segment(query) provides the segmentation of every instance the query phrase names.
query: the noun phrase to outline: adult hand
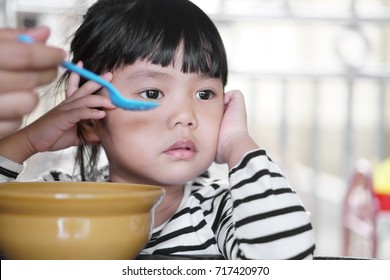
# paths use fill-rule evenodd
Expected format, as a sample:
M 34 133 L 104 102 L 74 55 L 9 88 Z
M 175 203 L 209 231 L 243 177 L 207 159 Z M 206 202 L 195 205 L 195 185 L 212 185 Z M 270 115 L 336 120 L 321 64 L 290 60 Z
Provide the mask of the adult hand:
M 58 65 L 63 61 L 66 55 L 62 49 L 46 46 L 45 43 L 50 34 L 50 30 L 45 27 L 38 27 L 38 28 L 22 30 L 10 29 L 0 29 L 0 137 L 1 137 L 19 128 L 25 115 L 31 113 L 38 103 L 40 99 L 34 89 L 49 83 L 56 78 Z M 38 43 L 35 44 L 27 44 L 18 41 L 18 36 L 23 33 L 29 35 Z

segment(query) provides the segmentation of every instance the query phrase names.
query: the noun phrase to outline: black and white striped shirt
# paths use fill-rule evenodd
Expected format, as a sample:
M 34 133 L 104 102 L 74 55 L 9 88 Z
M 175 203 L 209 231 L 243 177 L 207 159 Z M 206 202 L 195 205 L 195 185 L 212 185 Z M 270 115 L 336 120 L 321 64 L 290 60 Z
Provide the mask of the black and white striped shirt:
M 234 168 L 229 171 L 229 180 L 216 179 L 203 175 L 187 183 L 184 187 L 184 196 L 175 214 L 167 221 L 153 230 L 150 241 L 144 249 L 141 254 L 184 255 L 222 255 L 227 259 L 312 259 L 314 252 L 314 234 L 310 219 L 310 215 L 303 207 L 296 192 L 290 187 L 279 169 L 267 155 L 265 151 L 260 149 L 247 153 L 244 157 Z M 14 180 L 24 167 L 0 156 L 0 181 L 9 181 Z M 43 181 L 73 181 L 79 179 L 59 171 L 51 171 L 36 180 Z M 108 169 L 103 169 L 101 181 L 108 177 Z

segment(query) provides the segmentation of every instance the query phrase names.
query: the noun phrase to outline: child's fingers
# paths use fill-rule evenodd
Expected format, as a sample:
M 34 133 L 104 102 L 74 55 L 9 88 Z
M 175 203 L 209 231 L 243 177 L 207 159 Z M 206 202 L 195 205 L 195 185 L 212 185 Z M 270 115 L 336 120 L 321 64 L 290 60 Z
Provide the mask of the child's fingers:
M 233 108 L 238 110 L 245 111 L 245 104 L 244 97 L 241 91 L 237 90 L 232 90 L 230 91 L 225 93 L 224 99 L 225 109 L 230 108 L 228 107 Z
M 71 94 L 72 98 L 79 98 L 85 96 L 90 95 L 98 90 L 102 88 L 102 86 L 92 81 L 88 81 L 74 92 L 74 93 Z M 112 79 L 112 74 L 110 73 L 106 73 L 100 76 L 102 77 L 102 78 L 108 81 L 111 81 Z
M 225 93 L 225 98 L 224 100 L 225 104 L 228 103 L 233 99 L 238 99 L 238 98 L 242 99 L 243 97 L 243 95 L 241 91 L 237 90 L 231 90 Z
M 82 97 L 82 102 L 80 102 L 80 105 L 87 108 L 104 108 L 111 109 L 116 108 L 115 105 L 112 104 L 110 100 L 107 96 L 97 95 L 90 95 L 83 98 Z
M 104 118 L 107 112 L 93 108 L 74 108 L 69 110 L 58 112 L 52 115 L 50 119 L 45 119 L 46 126 L 50 126 L 54 127 L 55 125 L 57 131 L 60 134 L 62 134 L 67 131 L 75 127 L 76 124 L 83 120 L 95 120 Z M 50 137 L 54 137 L 55 133 L 51 133 Z M 73 135 L 72 138 L 78 138 Z M 49 120 L 51 123 L 53 124 L 49 124 Z M 61 135 L 62 139 L 63 135 Z
M 101 119 L 105 117 L 106 113 L 105 111 L 91 108 L 84 108 L 82 109 L 76 109 L 69 111 L 69 114 L 68 121 L 73 124 L 77 124 L 79 121 L 84 120 L 97 119 Z
M 63 111 L 62 114 L 58 114 L 54 115 L 51 119 L 51 122 L 55 120 L 55 124 L 56 128 L 60 131 L 67 131 L 72 128 L 79 122 L 83 120 L 95 119 L 99 119 L 104 118 L 105 114 L 105 111 L 97 110 L 99 109 L 83 108 L 73 108 L 75 109 L 67 110 L 65 115 Z
M 71 72 L 71 73 L 69 76 L 67 83 L 66 93 L 66 97 L 68 98 L 79 89 L 80 75 L 74 72 Z M 83 67 L 83 65 L 82 61 L 77 62 L 77 66 L 82 67 Z
M 112 104 L 110 100 L 107 96 L 97 95 L 88 95 L 86 96 L 74 99 L 72 98 L 69 99 L 64 101 L 62 105 L 62 110 L 67 111 L 75 109 L 92 108 L 99 108 L 112 109 L 117 108 Z

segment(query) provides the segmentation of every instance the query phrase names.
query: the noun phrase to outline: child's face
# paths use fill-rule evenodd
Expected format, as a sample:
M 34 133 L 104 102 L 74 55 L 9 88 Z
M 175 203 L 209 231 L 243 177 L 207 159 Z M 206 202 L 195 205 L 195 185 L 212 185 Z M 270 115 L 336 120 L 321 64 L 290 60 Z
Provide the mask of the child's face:
M 124 96 L 133 99 L 142 100 L 147 98 L 160 104 L 159 108 L 148 111 L 126 111 L 119 108 L 108 112 L 103 122 L 97 124 L 97 132 L 106 152 L 110 165 L 110 176 L 112 181 L 165 185 L 181 185 L 204 172 L 214 160 L 216 154 L 219 130 L 224 111 L 224 98 L 223 87 L 221 79 L 211 78 L 205 75 L 181 72 L 181 59 L 174 66 L 162 67 L 144 61 L 136 63 L 114 71 L 113 83 Z

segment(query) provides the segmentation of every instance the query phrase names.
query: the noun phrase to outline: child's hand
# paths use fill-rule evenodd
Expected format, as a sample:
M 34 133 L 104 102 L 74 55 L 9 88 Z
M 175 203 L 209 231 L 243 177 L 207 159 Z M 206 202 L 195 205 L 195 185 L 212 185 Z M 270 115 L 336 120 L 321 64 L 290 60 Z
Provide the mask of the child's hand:
M 36 152 L 59 150 L 72 146 L 76 146 L 81 144 L 80 140 L 77 134 L 77 123 L 82 120 L 95 119 L 100 119 L 104 118 L 106 114 L 104 110 L 97 109 L 97 108 L 110 109 L 114 109 L 115 107 L 107 96 L 97 95 L 91 95 L 102 86 L 90 81 L 86 83 L 78 89 L 79 76 L 73 72 L 69 78 L 67 93 L 68 98 L 41 118 L 29 126 L 26 130 L 26 135 L 31 145 L 31 148 Z M 107 73 L 101 77 L 111 82 L 112 77 L 112 73 Z
M 82 87 L 78 88 L 79 78 L 77 74 L 71 73 L 67 86 L 67 98 L 61 103 L 36 121 L 12 135 L 3 140 L 2 142 L 7 141 L 9 146 L 11 142 L 20 147 L 15 147 L 16 153 L 10 154 L 2 148 L 5 144 L 0 145 L 0 154 L 20 163 L 24 161 L 37 152 L 54 151 L 63 149 L 68 147 L 80 145 L 81 143 L 77 130 L 77 123 L 82 120 L 101 119 L 105 117 L 106 113 L 104 109 L 112 109 L 116 108 L 111 102 L 108 96 L 99 95 L 93 95 L 93 93 L 101 88 L 101 86 L 91 81 L 86 82 Z M 112 73 L 107 73 L 101 76 L 110 82 L 112 78 Z
M 220 129 L 217 153 L 215 161 L 218 163 L 228 163 L 230 169 L 239 162 L 244 154 L 249 151 L 258 148 L 258 146 L 249 135 L 247 127 L 247 120 L 244 96 L 239 90 L 226 92 L 224 98 L 225 110 Z

